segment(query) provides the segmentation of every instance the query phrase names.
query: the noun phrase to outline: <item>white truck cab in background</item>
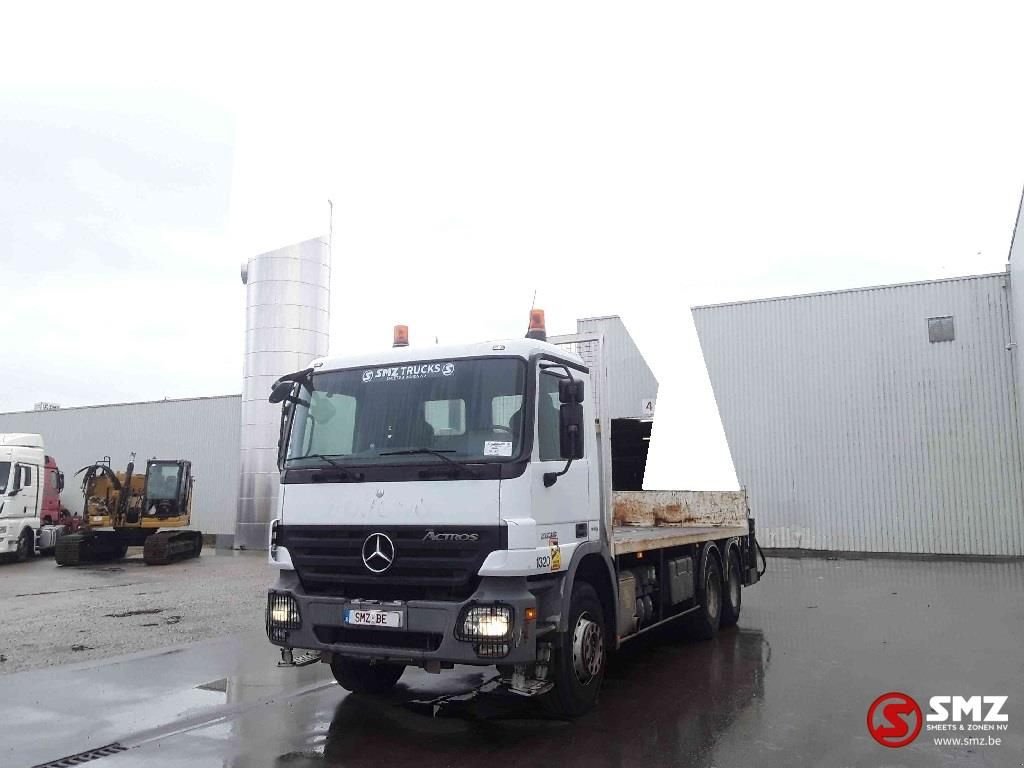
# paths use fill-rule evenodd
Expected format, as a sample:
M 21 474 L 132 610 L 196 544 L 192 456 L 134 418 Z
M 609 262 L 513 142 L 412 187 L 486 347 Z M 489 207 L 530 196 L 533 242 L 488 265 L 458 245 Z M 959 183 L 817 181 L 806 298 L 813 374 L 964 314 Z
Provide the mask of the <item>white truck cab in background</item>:
M 45 454 L 43 439 L 40 435 L 27 433 L 0 433 L 0 557 L 21 560 L 53 549 L 64 528 L 57 524 L 61 517 L 60 496 L 65 479 L 53 459 Z
M 739 618 L 741 587 L 757 582 L 754 530 L 741 492 L 617 492 L 612 486 L 612 452 L 603 336 L 576 335 L 557 345 L 546 341 L 542 312 L 534 310 L 527 338 L 447 347 L 408 348 L 407 328 L 398 325 L 393 349 L 375 355 L 314 360 L 308 369 L 283 377 L 274 385 L 270 401 L 282 403 L 279 513 L 271 528 L 270 561 L 281 570 L 268 594 L 267 634 L 289 664 L 297 651 L 329 663 L 339 683 L 348 690 L 369 693 L 389 690 L 409 664 L 437 673 L 456 664 L 496 665 L 504 687 L 515 695 L 540 696 L 554 714 L 572 717 L 587 711 L 597 699 L 609 653 L 630 638 L 667 621 L 684 620 L 697 635 L 708 637 Z

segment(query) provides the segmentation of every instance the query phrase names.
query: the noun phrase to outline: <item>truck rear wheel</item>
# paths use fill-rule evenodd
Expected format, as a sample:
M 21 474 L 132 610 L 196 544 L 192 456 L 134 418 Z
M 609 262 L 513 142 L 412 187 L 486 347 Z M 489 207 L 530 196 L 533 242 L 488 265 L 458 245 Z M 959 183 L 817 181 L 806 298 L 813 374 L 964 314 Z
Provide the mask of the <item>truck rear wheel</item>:
M 689 634 L 696 639 L 705 640 L 712 638 L 718 631 L 722 617 L 723 590 L 721 570 L 716 557 L 708 552 L 703 570 L 702 578 L 697 590 L 698 609 L 690 615 L 690 620 L 688 626 Z
M 331 663 L 331 668 L 337 682 L 349 692 L 364 694 L 382 694 L 391 690 L 404 672 L 405 666 L 401 664 L 381 663 L 372 664 L 365 660 L 341 656 L 335 656 Z
M 724 598 L 722 607 L 721 626 L 730 627 L 737 623 L 740 615 L 742 599 L 742 575 L 739 556 L 734 548 L 729 554 L 726 580 L 724 586 Z
M 596 704 L 605 673 L 607 658 L 605 620 L 601 603 L 595 590 L 588 582 L 578 582 L 574 585 L 570 605 L 569 630 L 561 635 L 558 641 L 554 669 L 554 689 L 545 696 L 545 704 L 552 713 L 559 716 L 571 718 L 577 717 L 587 712 Z

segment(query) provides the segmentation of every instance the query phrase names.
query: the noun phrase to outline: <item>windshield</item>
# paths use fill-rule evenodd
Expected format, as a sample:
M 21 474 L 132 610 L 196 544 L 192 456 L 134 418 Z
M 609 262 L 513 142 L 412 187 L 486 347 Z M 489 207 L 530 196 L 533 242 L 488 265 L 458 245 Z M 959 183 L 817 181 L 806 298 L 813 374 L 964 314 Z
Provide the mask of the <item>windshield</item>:
M 424 362 L 319 373 L 312 376 L 312 391 L 302 387 L 298 394 L 302 403 L 296 405 L 284 464 L 292 468 L 342 462 L 349 464 L 443 463 L 441 459 L 426 452 L 401 453 L 428 449 L 456 462 L 506 461 L 518 455 L 522 441 L 522 408 L 527 366 L 522 359 L 496 358 Z
M 147 472 L 146 485 L 146 496 L 148 500 L 173 500 L 177 499 L 179 468 L 178 464 L 150 464 Z
M 11 466 L 11 462 L 0 462 L 0 494 L 5 493 L 8 484 Z

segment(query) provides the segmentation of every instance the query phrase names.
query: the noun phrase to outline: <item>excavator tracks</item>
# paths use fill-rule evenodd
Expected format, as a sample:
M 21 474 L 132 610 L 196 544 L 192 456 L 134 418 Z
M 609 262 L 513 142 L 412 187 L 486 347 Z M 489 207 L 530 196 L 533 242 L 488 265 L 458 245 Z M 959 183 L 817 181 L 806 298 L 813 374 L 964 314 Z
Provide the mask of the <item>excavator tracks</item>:
M 145 541 L 143 555 L 144 562 L 148 565 L 163 565 L 199 556 L 202 548 L 202 535 L 199 531 L 185 530 L 169 530 L 158 532 L 149 536 Z
M 55 548 L 55 560 L 59 566 L 74 566 L 122 559 L 126 555 L 127 545 L 114 532 L 98 531 L 85 531 L 60 537 Z
M 128 549 L 128 542 L 115 531 L 84 531 L 59 537 L 55 551 L 55 560 L 59 566 L 77 566 L 123 559 Z M 146 538 L 143 548 L 143 560 L 148 565 L 163 565 L 199 556 L 202 548 L 202 533 L 190 530 L 165 530 L 151 534 Z

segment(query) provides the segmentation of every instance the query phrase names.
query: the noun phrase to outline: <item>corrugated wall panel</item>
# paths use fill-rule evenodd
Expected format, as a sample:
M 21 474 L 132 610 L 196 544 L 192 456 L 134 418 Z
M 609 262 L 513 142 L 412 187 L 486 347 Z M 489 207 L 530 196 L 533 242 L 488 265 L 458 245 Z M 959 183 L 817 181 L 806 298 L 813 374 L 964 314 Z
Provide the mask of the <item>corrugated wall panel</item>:
M 27 432 L 43 434 L 47 453 L 55 458 L 67 478 L 63 501 L 70 510 L 81 512 L 84 503 L 79 484 L 82 477 L 73 477 L 78 469 L 109 454 L 114 469 L 124 471 L 131 452 L 135 452 L 137 465 L 151 457 L 192 460 L 195 479 L 192 526 L 206 533 L 234 534 L 239 474 L 240 396 L 230 396 L 124 404 L 43 411 L 0 414 L 0 432 Z
M 604 334 L 608 369 L 610 373 L 608 381 L 610 418 L 643 418 L 642 401 L 646 398 L 657 399 L 658 382 L 621 318 L 617 316 L 577 319 L 577 332 L 581 334 Z
M 1024 497 L 1012 354 L 1007 349 L 1010 318 L 1005 274 L 696 308 L 692 312 L 739 480 L 747 489 L 764 546 L 856 551 L 997 555 L 1024 555 Z M 927 318 L 953 315 L 956 338 L 951 342 L 929 343 Z
M 1017 402 L 1018 423 L 1021 428 L 1021 441 L 1024 445 L 1024 421 L 1020 416 L 1024 411 L 1024 351 L 1021 347 L 1024 342 L 1024 195 L 1022 195 L 1011 244 L 1008 267 L 1010 275 L 1010 308 L 1012 343 L 1012 354 L 1015 365 L 1015 382 Z

